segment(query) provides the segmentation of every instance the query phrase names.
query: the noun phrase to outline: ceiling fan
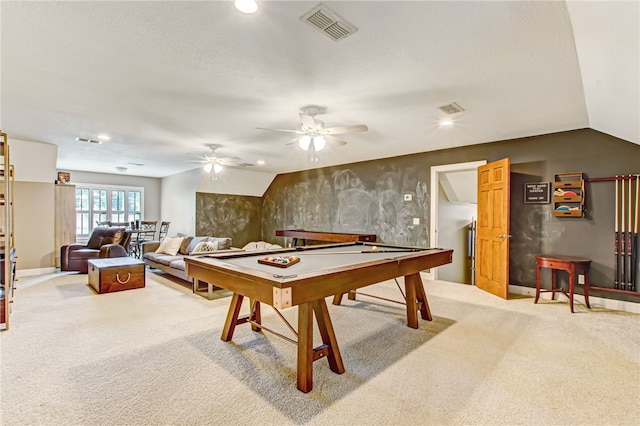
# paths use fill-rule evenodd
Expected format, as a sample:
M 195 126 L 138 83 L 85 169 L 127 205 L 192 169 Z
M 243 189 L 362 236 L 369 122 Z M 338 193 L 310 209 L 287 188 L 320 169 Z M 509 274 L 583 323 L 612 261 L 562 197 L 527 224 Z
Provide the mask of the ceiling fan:
M 208 146 L 211 151 L 203 156 L 198 156 L 202 159 L 198 162 L 204 163 L 204 170 L 208 173 L 212 173 L 213 180 L 217 179 L 217 174 L 221 172 L 225 166 L 234 167 L 243 167 L 252 166 L 253 164 L 243 162 L 237 157 L 224 157 L 216 155 L 216 150 L 222 146 L 218 144 L 209 144 Z
M 317 161 L 315 153 L 322 150 L 327 143 L 338 145 L 346 145 L 347 142 L 338 138 L 335 135 L 345 134 L 368 131 L 368 127 L 364 124 L 356 125 L 333 127 L 324 127 L 324 122 L 314 117 L 321 112 L 321 108 L 316 106 L 303 107 L 303 112 L 299 113 L 301 125 L 300 130 L 267 128 L 257 127 L 261 130 L 268 130 L 295 133 L 297 136 L 284 145 L 290 145 L 297 142 L 301 149 L 306 150 L 312 149 L 314 160 Z

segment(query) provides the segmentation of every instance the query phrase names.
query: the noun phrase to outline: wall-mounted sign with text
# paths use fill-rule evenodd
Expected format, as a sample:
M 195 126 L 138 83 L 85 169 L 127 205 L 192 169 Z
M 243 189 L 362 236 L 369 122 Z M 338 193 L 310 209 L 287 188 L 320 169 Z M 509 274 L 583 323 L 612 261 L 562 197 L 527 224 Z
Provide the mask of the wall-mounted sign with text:
M 539 182 L 535 183 L 524 183 L 524 203 L 550 203 L 550 182 Z

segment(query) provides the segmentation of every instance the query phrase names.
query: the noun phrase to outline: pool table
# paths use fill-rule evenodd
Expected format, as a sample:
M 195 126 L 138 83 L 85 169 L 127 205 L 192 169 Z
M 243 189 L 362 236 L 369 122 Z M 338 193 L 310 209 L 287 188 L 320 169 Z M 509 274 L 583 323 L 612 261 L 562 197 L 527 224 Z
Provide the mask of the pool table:
M 326 303 L 327 296 L 333 296 L 333 304 L 339 304 L 343 294 L 353 295 L 356 289 L 398 277 L 404 277 L 407 323 L 409 327 L 418 328 L 418 311 L 425 320 L 431 320 L 426 294 L 419 272 L 452 262 L 453 249 L 407 247 L 357 242 L 348 243 L 305 246 L 256 252 L 238 252 L 195 257 L 185 256 L 186 273 L 195 279 L 209 282 L 233 292 L 232 298 L 221 337 L 222 341 L 231 341 L 236 325 L 250 323 L 254 331 L 271 331 L 261 323 L 260 303 L 272 306 L 277 310 L 294 306 L 298 307 L 297 341 L 275 333 L 297 345 L 297 388 L 303 392 L 311 392 L 313 385 L 313 362 L 326 357 L 332 371 L 339 374 L 345 371 Z M 259 263 L 268 257 L 288 258 L 297 257 L 297 262 L 285 267 Z M 313 347 L 313 320 L 314 314 L 323 344 Z M 251 309 L 249 315 L 239 316 L 244 297 L 249 297 Z

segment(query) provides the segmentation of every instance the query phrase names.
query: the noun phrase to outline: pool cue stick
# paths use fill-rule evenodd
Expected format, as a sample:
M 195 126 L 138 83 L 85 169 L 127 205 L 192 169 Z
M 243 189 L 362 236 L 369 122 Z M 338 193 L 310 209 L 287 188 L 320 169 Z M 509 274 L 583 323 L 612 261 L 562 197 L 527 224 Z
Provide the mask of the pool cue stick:
M 614 258 L 614 288 L 617 289 L 619 288 L 619 278 L 620 270 L 619 266 L 620 246 L 620 239 L 619 216 L 619 193 L 620 187 L 619 183 L 618 176 L 616 176 L 615 185 L 615 212 L 614 231 L 615 235 Z
M 626 198 L 627 190 L 626 180 L 623 174 L 622 179 L 622 241 L 621 245 L 622 249 L 622 278 L 620 281 L 620 289 L 623 290 L 627 287 L 627 274 L 630 272 L 627 268 L 627 251 L 630 249 L 627 245 L 627 206 L 628 202 Z
M 635 223 L 633 227 L 633 255 L 631 259 L 633 271 L 633 277 L 631 281 L 631 286 L 630 290 L 635 292 L 638 287 L 638 271 L 638 261 L 640 258 L 638 255 L 638 244 L 640 244 L 638 240 L 639 236 L 638 235 L 638 226 L 640 223 L 637 218 L 640 216 L 640 175 L 636 175 L 636 200 L 635 213 L 636 219 Z
M 627 255 L 624 261 L 628 264 L 627 269 L 627 280 L 625 288 L 627 290 L 631 290 L 631 283 L 633 279 L 633 233 L 633 205 L 632 200 L 633 194 L 632 190 L 633 182 L 632 177 L 633 176 L 629 175 L 629 194 L 627 198 L 627 218 L 628 222 L 627 227 Z
M 633 233 L 633 194 L 632 190 L 633 186 L 633 176 L 629 174 L 629 197 L 627 197 L 629 203 L 627 219 L 629 219 L 629 226 L 627 226 L 628 233 L 627 238 L 627 261 L 629 265 L 627 269 L 627 290 L 630 290 L 633 285 L 633 241 L 634 240 Z

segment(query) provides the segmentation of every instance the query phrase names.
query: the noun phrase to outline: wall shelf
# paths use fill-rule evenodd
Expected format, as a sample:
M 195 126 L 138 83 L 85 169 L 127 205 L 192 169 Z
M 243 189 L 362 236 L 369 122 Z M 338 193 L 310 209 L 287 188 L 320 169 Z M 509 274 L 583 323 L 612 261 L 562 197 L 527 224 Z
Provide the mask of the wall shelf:
M 11 305 L 13 301 L 15 274 L 15 254 L 14 235 L 13 212 L 13 184 L 14 172 L 13 165 L 10 164 L 10 157 L 9 146 L 7 142 L 7 134 L 0 131 L 0 150 L 2 163 L 0 163 L 0 231 L 0 283 L 1 287 L 0 302 L 0 330 L 9 330 L 9 318 L 11 311 Z
M 556 174 L 554 180 L 554 192 L 553 196 L 554 210 L 554 216 L 559 217 L 583 218 L 584 214 L 584 205 L 585 195 L 584 176 L 582 172 L 574 172 L 572 173 L 564 173 Z

